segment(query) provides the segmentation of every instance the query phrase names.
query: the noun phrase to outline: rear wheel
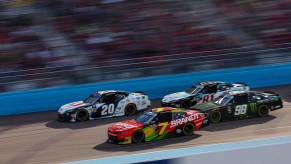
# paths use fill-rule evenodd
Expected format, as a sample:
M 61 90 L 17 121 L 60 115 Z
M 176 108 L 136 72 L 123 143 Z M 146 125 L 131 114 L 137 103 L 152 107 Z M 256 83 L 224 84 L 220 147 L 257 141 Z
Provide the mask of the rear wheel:
M 217 123 L 221 121 L 221 115 L 220 111 L 213 111 L 210 113 L 209 120 L 213 123 Z
M 258 110 L 258 113 L 259 117 L 264 117 L 268 115 L 269 115 L 269 111 L 270 111 L 268 107 L 266 106 L 260 106 Z
M 194 129 L 195 129 L 193 124 L 191 123 L 187 123 L 183 126 L 183 130 L 182 128 L 183 132 L 183 133 L 185 136 L 189 136 L 193 134 L 194 133 Z
M 133 132 L 132 137 L 132 141 L 135 143 L 139 143 L 144 141 L 144 136 L 145 138 L 143 131 L 141 130 L 137 130 Z
M 130 116 L 134 115 L 137 111 L 136 106 L 133 104 L 128 104 L 125 108 L 125 114 L 129 116 Z
M 86 110 L 82 109 L 81 109 L 79 110 L 78 110 L 76 115 L 77 121 L 78 121 L 82 122 L 87 120 L 89 116 L 88 112 Z

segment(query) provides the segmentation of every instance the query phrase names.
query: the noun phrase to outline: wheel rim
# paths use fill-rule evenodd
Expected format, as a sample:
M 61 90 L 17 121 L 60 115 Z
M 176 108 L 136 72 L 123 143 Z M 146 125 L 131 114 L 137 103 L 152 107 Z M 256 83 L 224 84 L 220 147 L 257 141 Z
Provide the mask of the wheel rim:
M 126 109 L 127 116 L 128 115 L 133 115 L 135 112 L 135 107 L 131 105 L 129 105 Z
M 82 110 L 83 111 L 78 112 L 78 117 L 79 121 L 85 121 L 87 118 L 87 112 Z
M 135 132 L 133 135 L 134 142 L 138 142 L 136 143 L 141 142 L 142 142 L 143 138 L 143 136 L 142 132 L 138 131 L 139 132 Z
M 195 128 L 191 125 L 189 124 L 185 126 L 184 129 L 184 134 L 187 136 L 193 134 L 193 129 Z
M 219 112 L 213 112 L 211 115 L 211 121 L 215 123 L 220 121 L 221 116 Z
M 261 107 L 259 111 L 260 115 L 260 116 L 264 116 L 268 115 L 268 109 L 266 107 L 262 107 L 262 109 Z

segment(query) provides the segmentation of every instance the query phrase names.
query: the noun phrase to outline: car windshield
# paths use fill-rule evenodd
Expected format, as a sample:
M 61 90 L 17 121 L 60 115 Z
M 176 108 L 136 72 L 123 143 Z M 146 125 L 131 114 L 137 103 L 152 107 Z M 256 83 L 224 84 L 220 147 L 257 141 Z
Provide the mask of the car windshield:
M 148 124 L 156 117 L 157 113 L 153 112 L 148 112 L 144 113 L 135 119 L 136 122 L 141 122 L 145 124 Z
M 197 86 L 193 86 L 186 90 L 186 93 L 192 94 L 196 94 L 200 92 L 203 88 L 203 86 L 199 85 L 195 85 Z
M 224 105 L 228 103 L 229 101 L 233 99 L 233 96 L 229 95 L 228 95 L 221 97 L 217 99 L 216 99 L 214 103 L 220 105 Z
M 95 94 L 92 94 L 84 100 L 82 101 L 85 103 L 89 103 L 93 104 L 94 103 L 99 99 L 100 99 L 101 95 L 99 94 L 93 93 Z

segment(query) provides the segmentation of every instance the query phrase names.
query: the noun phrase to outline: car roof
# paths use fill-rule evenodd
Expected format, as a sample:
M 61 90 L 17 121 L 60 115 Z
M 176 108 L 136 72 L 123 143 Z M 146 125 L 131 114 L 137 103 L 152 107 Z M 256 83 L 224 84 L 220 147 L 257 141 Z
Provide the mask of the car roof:
M 198 85 L 202 85 L 204 86 L 209 85 L 215 85 L 223 83 L 224 83 L 226 82 L 216 81 L 206 81 L 202 82 L 199 82 L 195 84 Z
M 230 91 L 228 92 L 227 93 L 227 94 L 232 95 L 237 95 L 245 93 L 258 93 L 254 91 Z
M 187 110 L 179 108 L 167 107 L 159 107 L 161 108 L 155 108 L 150 110 L 153 112 L 159 113 L 164 112 L 172 112 L 170 113 L 179 112 L 184 112 Z
M 116 93 L 121 91 L 113 90 L 104 90 L 102 91 L 97 91 L 93 93 L 97 93 L 101 95 L 109 93 Z

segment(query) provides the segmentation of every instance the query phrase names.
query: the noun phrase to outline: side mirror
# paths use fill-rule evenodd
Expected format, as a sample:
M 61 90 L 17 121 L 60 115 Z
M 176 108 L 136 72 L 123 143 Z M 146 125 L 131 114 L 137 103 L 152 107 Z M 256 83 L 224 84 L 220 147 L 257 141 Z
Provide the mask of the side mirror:
M 151 121 L 150 124 L 155 124 L 157 122 L 155 121 Z

